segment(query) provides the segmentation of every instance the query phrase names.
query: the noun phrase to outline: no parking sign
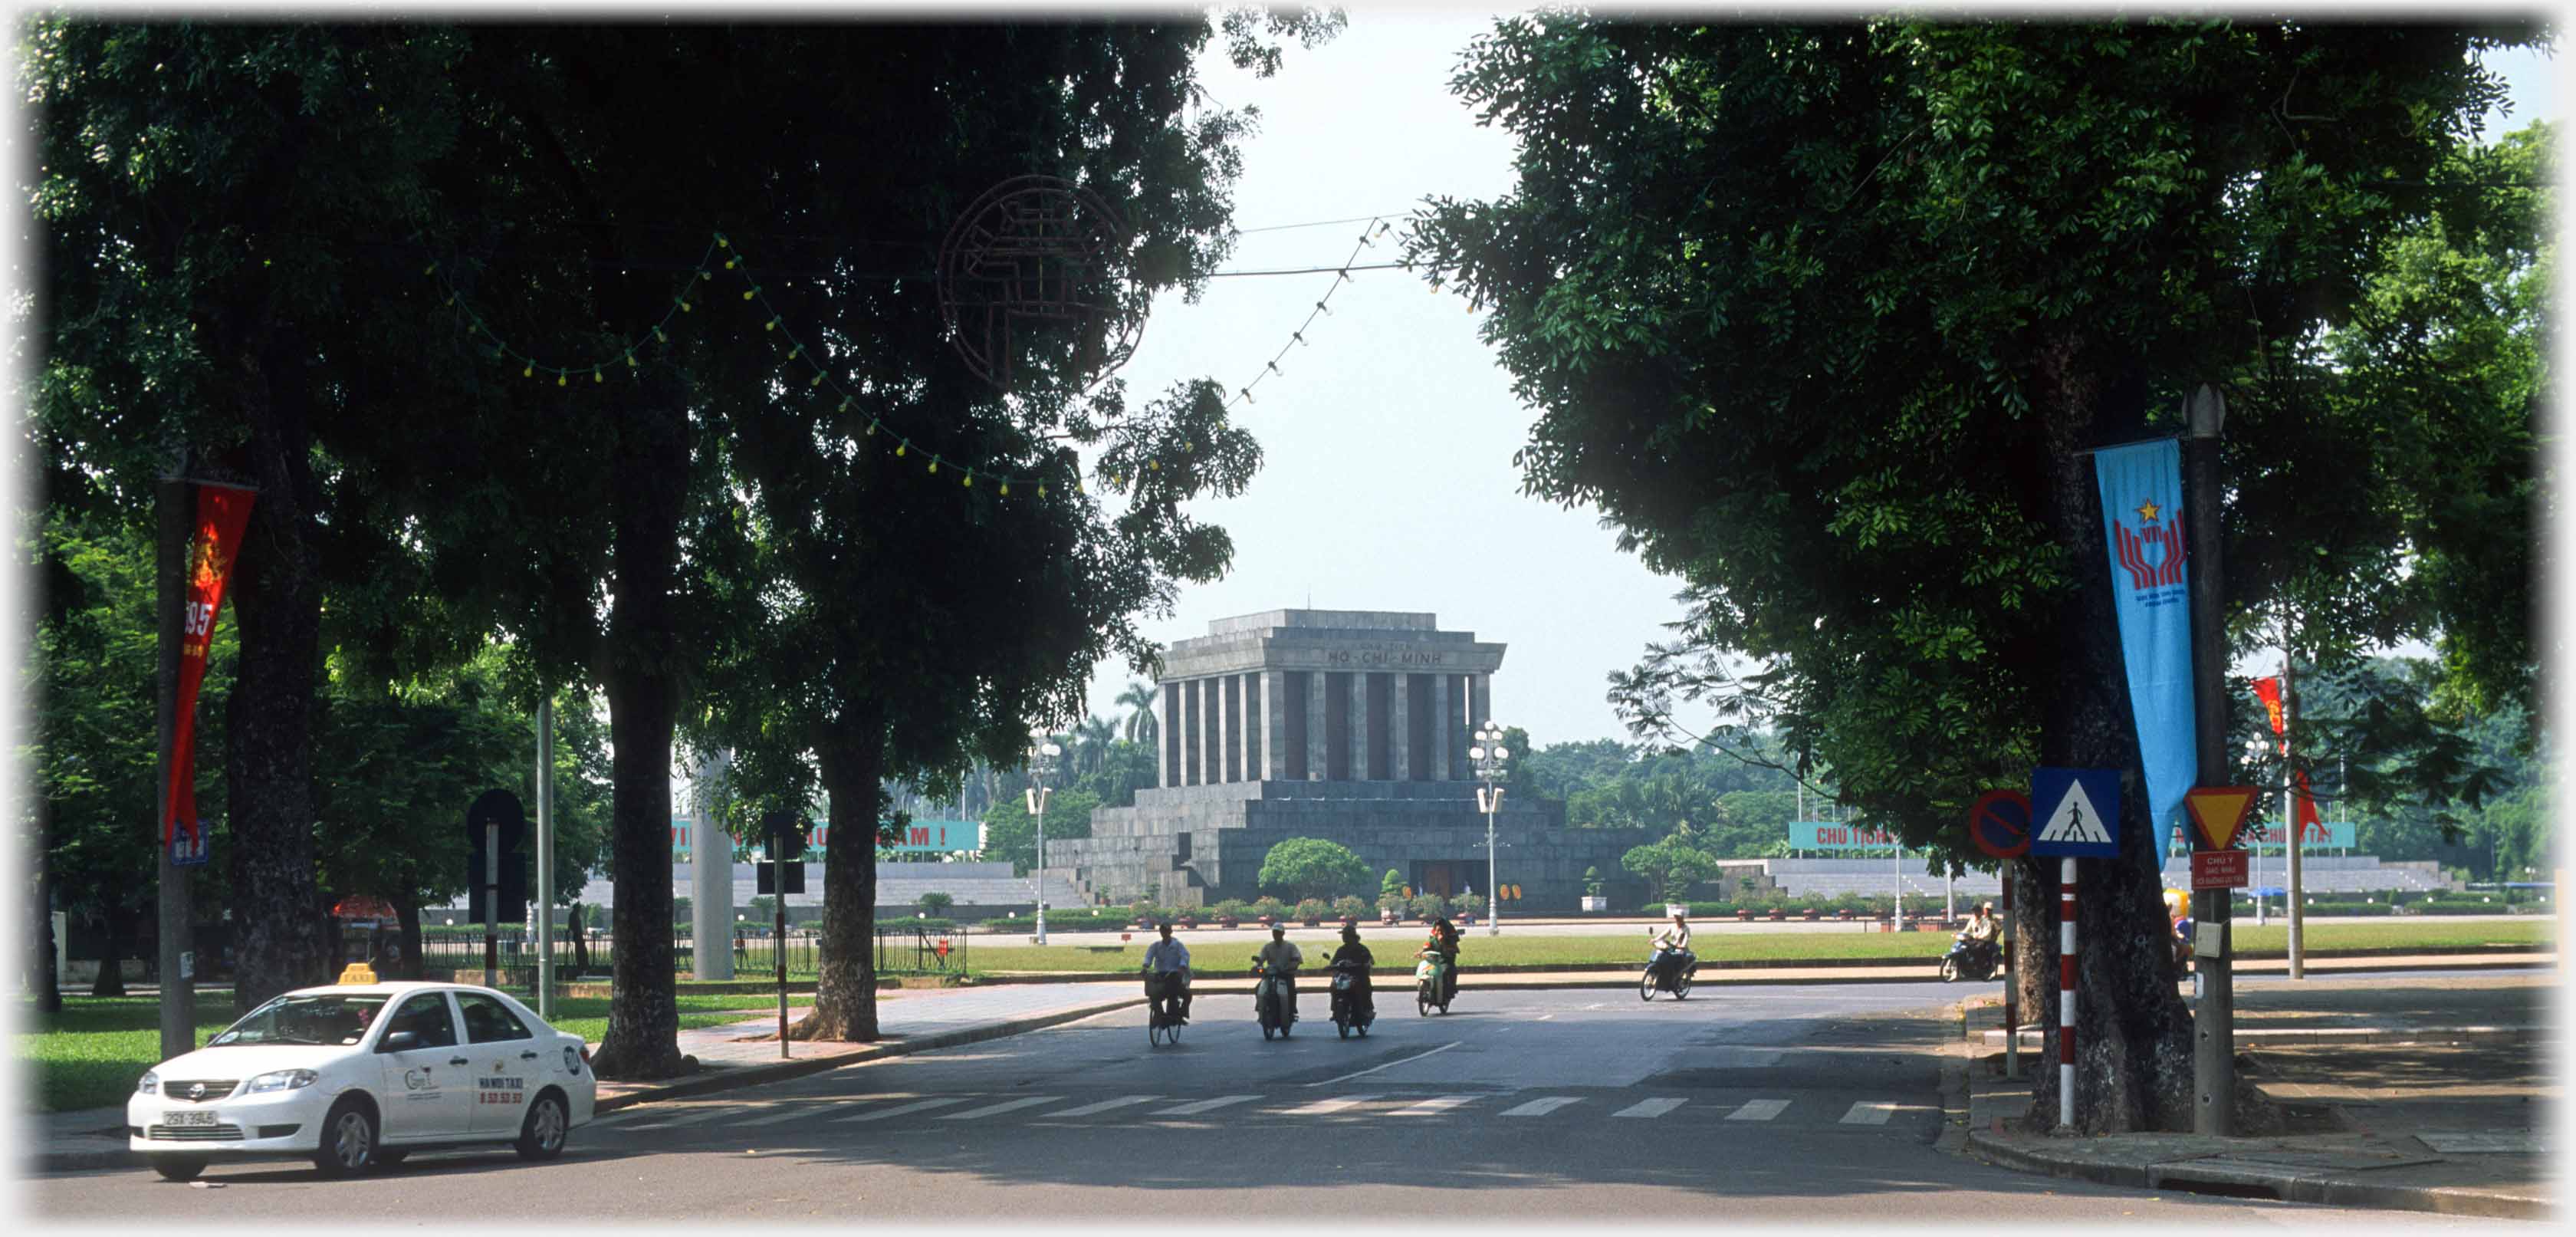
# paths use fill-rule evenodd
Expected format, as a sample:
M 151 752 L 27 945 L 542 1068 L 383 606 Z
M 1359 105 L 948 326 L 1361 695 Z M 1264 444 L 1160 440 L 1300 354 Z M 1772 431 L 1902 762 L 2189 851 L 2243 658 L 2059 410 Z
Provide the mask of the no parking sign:
M 1986 855 L 1999 859 L 2010 859 L 2028 852 L 2031 802 L 2027 795 L 2015 788 L 1985 791 L 1972 805 L 1968 823 L 1971 841 Z

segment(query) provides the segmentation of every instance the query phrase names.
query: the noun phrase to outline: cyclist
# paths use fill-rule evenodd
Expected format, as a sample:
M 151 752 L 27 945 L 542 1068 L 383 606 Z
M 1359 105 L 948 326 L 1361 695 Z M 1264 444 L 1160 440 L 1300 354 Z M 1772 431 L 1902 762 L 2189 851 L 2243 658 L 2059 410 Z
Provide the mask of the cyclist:
M 1178 999 L 1180 1022 L 1186 1026 L 1192 997 L 1189 953 L 1184 944 L 1173 937 L 1171 924 L 1166 921 L 1158 924 L 1159 939 L 1148 946 L 1142 969 L 1146 973 L 1148 996 L 1169 1011 L 1172 999 Z

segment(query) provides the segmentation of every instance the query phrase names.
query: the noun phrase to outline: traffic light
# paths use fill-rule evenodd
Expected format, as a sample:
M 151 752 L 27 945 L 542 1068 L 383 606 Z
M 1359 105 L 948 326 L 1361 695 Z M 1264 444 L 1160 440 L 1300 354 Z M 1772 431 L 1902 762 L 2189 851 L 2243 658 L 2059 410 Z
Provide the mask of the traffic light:
M 529 897 L 526 856 L 520 851 L 526 828 L 525 811 L 516 796 L 505 790 L 495 790 L 478 797 L 469 808 L 465 822 L 469 845 L 466 875 L 470 921 L 488 924 L 515 922 L 525 919 Z M 498 904 L 486 906 L 491 895 L 487 835 L 497 830 L 500 849 Z
M 782 876 L 786 887 L 784 893 L 806 893 L 803 857 L 808 845 L 807 838 L 811 823 L 799 813 L 785 810 L 773 810 L 761 818 L 762 832 L 768 851 L 768 861 L 756 864 L 756 893 L 775 896 L 780 891 L 774 887 Z

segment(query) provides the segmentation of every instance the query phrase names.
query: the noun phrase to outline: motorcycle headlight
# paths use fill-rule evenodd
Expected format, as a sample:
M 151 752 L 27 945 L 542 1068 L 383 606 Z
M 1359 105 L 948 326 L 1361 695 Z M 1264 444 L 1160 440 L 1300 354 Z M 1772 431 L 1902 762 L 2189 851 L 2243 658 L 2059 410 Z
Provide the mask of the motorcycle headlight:
M 244 1089 L 245 1093 L 252 1094 L 298 1089 L 311 1085 L 318 1078 L 314 1071 L 307 1069 L 291 1069 L 263 1074 L 252 1078 Z
M 156 1071 L 148 1070 L 138 1081 L 136 1090 L 138 1094 L 154 1095 L 158 1093 L 159 1080 Z

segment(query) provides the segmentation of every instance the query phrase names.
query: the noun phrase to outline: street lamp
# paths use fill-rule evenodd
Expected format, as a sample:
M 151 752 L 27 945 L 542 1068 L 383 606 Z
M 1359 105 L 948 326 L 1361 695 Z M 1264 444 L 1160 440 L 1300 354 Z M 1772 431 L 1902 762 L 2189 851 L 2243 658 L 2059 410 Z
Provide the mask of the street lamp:
M 1489 910 L 1489 935 L 1499 935 L 1501 888 L 1497 883 L 1496 864 L 1495 816 L 1503 796 L 1503 788 L 1495 783 L 1505 775 L 1510 751 L 1501 745 L 1505 731 L 1488 719 L 1474 734 L 1474 743 L 1467 752 L 1482 783 L 1478 790 L 1478 806 L 1487 819 Z
M 2249 858 L 2249 876 L 2258 926 L 2266 924 L 2265 904 L 2260 877 L 2260 855 L 2265 833 L 2259 819 L 2251 825 L 2256 831 Z M 2262 759 L 2269 747 L 2262 739 L 2248 739 L 2246 747 L 2249 764 Z
M 1035 943 L 1046 945 L 1045 902 L 1043 883 L 1044 861 L 1044 813 L 1050 792 L 1044 781 L 1055 772 L 1058 757 L 1062 750 L 1041 727 L 1030 730 L 1031 746 L 1029 763 L 1032 785 L 1026 789 L 1025 799 L 1036 837 L 1036 866 L 1033 870 L 1033 893 L 1036 910 Z

